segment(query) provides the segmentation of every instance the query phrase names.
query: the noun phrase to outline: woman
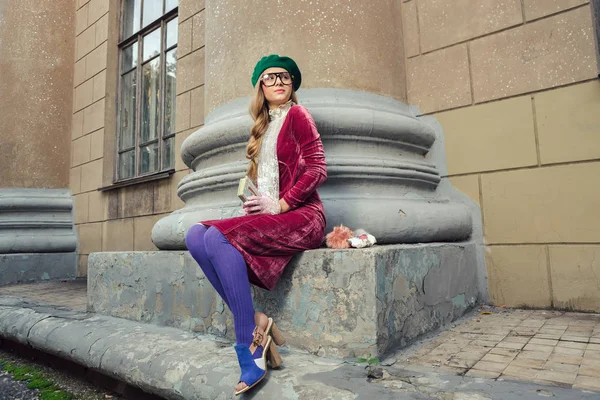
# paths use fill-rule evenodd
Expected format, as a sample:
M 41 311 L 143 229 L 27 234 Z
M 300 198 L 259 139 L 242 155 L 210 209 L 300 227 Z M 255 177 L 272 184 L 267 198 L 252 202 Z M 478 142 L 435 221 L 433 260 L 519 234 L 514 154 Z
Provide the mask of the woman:
M 186 244 L 191 254 L 199 264 L 206 276 L 232 312 L 236 337 L 236 351 L 242 372 L 239 383 L 235 388 L 237 395 L 250 389 L 263 379 L 266 373 L 266 360 L 268 356 L 273 368 L 281 364 L 281 360 L 273 343 L 282 344 L 284 340 L 271 318 L 254 310 L 251 296 L 250 283 L 269 290 L 273 289 L 292 256 L 298 252 L 319 247 L 323 240 L 326 221 L 322 204 L 316 189 L 326 178 L 326 166 L 321 139 L 311 116 L 304 107 L 297 105 L 296 93 L 301 83 L 301 73 L 292 58 L 270 55 L 262 58 L 256 65 L 251 80 L 257 91 L 249 110 L 254 121 L 247 147 L 246 157 L 250 160 L 247 174 L 257 185 L 261 194 L 247 199 L 243 206 L 246 216 L 220 220 L 203 221 L 189 229 L 186 238 Z

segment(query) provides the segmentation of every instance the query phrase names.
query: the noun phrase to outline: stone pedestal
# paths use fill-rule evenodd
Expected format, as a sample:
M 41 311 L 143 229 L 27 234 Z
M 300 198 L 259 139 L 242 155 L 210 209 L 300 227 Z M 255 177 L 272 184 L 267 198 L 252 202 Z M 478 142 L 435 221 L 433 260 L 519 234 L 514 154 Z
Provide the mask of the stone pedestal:
M 254 288 L 255 307 L 274 318 L 290 345 L 319 355 L 339 357 L 359 357 L 368 354 L 382 354 L 394 347 L 412 342 L 415 338 L 457 318 L 478 301 L 476 246 L 470 243 L 378 246 L 360 250 L 340 250 L 322 249 L 304 252 L 293 259 L 275 290 L 271 292 Z M 181 251 L 161 251 L 157 252 L 138 252 L 94 253 L 89 256 L 88 303 L 91 311 L 118 317 L 226 336 L 233 340 L 234 336 L 231 314 L 189 254 Z
M 69 190 L 53 189 L 0 189 L 0 285 L 39 280 L 58 279 L 74 279 L 77 274 L 77 239 L 74 228 L 73 209 L 73 200 Z

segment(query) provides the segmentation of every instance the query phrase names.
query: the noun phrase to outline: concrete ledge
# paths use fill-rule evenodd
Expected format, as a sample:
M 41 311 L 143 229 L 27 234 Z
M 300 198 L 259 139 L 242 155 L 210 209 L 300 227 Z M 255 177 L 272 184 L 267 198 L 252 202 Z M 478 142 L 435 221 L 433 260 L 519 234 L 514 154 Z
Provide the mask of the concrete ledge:
M 36 253 L 14 254 L 0 254 L 0 286 L 17 283 L 49 280 L 62 279 L 75 279 L 77 272 L 76 268 L 77 262 L 77 255 L 74 251 L 67 253 Z
M 474 243 L 441 243 L 437 244 L 379 246 L 361 250 L 340 250 L 322 249 L 304 252 L 293 259 L 275 290 L 271 292 L 254 288 L 255 306 L 274 318 L 285 333 L 290 345 L 322 356 L 343 357 L 359 357 L 369 354 L 383 354 L 399 346 L 405 346 L 424 334 L 461 316 L 478 301 L 476 252 Z M 233 338 L 232 318 L 230 314 L 188 252 L 178 251 L 94 253 L 88 257 L 88 304 L 90 311 L 123 318 L 219 335 Z
M 227 399 L 234 398 L 232 389 L 239 379 L 239 369 L 231 343 L 204 335 L 196 335 L 179 330 L 55 307 L 35 304 L 12 297 L 0 296 L 0 340 L 7 339 L 68 360 L 169 400 Z M 243 398 L 258 398 L 266 400 L 302 399 L 307 400 L 335 399 L 339 400 L 370 399 L 390 399 L 406 400 L 442 398 L 463 399 L 515 398 L 533 400 L 539 398 L 540 394 L 567 400 L 598 399 L 598 393 L 504 380 L 487 380 L 467 377 L 421 368 L 403 369 L 402 363 L 394 358 L 382 364 L 387 372 L 381 380 L 367 380 L 365 369 L 355 364 L 317 357 L 301 352 L 281 349 L 285 362 L 281 370 L 270 370 L 265 381 Z M 398 360 L 405 358 L 399 355 Z
M 239 369 L 234 351 L 230 342 L 214 340 L 206 336 L 198 336 L 178 329 L 154 326 L 120 319 L 23 302 L 19 298 L 1 297 L 0 302 L 0 338 L 8 339 L 83 365 L 167 399 L 229 399 L 239 378 Z M 271 399 L 294 398 L 298 395 L 315 390 L 312 384 L 299 389 L 299 377 L 305 374 L 331 370 L 343 363 L 339 361 L 322 360 L 316 363 L 309 355 L 300 353 L 292 355 L 283 349 L 288 366 L 294 369 L 299 376 L 284 373 L 269 379 L 269 395 L 262 397 Z M 324 387 L 318 391 L 327 398 L 335 393 L 338 389 Z

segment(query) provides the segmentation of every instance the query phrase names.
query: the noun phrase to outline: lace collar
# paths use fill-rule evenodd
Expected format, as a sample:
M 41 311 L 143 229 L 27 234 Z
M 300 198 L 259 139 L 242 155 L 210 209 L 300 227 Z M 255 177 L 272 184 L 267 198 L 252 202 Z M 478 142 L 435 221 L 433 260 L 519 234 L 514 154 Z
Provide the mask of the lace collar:
M 282 116 L 286 115 L 289 110 L 295 103 L 291 100 L 289 100 L 289 101 L 272 110 L 269 110 L 269 116 L 271 121 L 275 119 L 281 118 Z

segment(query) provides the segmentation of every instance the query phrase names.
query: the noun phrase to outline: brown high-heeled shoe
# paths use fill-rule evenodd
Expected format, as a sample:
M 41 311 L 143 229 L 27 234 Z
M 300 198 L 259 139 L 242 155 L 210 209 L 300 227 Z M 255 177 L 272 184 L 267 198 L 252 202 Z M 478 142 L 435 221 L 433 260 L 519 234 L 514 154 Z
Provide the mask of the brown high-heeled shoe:
M 268 324 L 264 331 L 260 327 L 256 327 L 253 333 L 253 341 L 250 347 L 250 350 L 253 355 L 259 346 L 263 346 L 263 351 L 267 356 L 272 368 L 277 368 L 282 365 L 283 361 L 277 349 L 276 345 L 282 345 L 285 343 L 285 339 L 272 318 L 268 318 Z M 259 365 L 260 359 L 256 359 L 258 366 L 264 369 L 265 365 Z M 268 344 L 267 339 L 270 336 L 273 340 Z

